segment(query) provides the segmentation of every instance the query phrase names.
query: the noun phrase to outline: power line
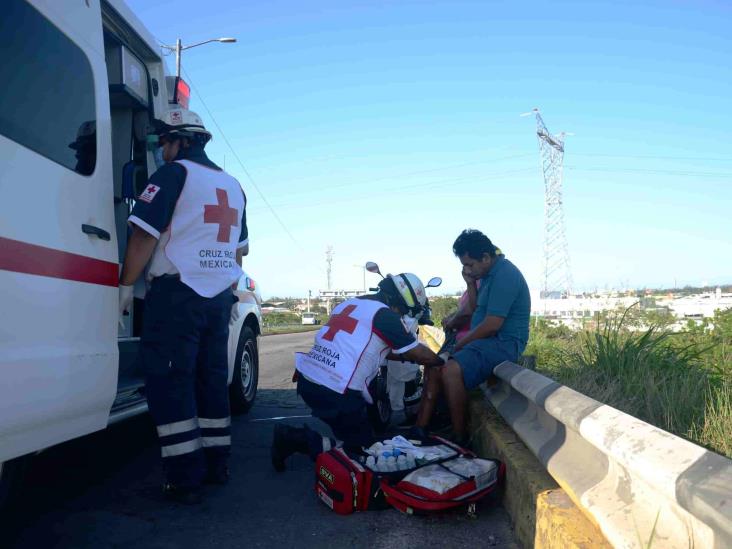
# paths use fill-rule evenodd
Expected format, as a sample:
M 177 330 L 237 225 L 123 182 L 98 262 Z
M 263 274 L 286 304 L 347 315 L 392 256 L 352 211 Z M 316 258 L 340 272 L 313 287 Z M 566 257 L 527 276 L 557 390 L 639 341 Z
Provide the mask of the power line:
M 535 172 L 535 167 L 509 170 L 487 174 L 477 177 L 473 175 L 459 178 L 453 178 L 431 182 L 414 184 L 389 188 L 388 193 L 393 194 L 408 191 L 417 188 L 436 188 L 457 185 L 462 182 L 471 181 L 475 183 L 482 183 L 489 182 L 500 176 L 520 173 Z M 328 201 L 318 201 L 318 205 L 322 206 L 363 200 L 379 196 L 381 191 L 372 191 L 367 194 L 356 195 Z M 276 208 L 287 208 L 301 205 L 303 201 L 298 201 L 289 203 L 275 204 Z
M 424 170 L 381 176 L 370 180 L 335 184 L 309 188 L 309 192 L 353 186 L 370 185 L 377 182 L 394 179 L 411 177 L 416 175 L 420 175 L 453 169 L 482 164 L 489 162 L 499 162 L 512 159 L 533 157 L 533 154 L 524 153 L 507 156 L 457 164 L 447 165 L 441 167 Z M 298 184 L 298 181 L 288 181 L 289 184 Z
M 571 166 L 565 166 L 565 169 L 576 171 L 603 172 L 614 173 L 638 173 L 662 175 L 668 175 L 688 177 L 709 177 L 732 178 L 732 173 L 714 172 L 704 172 L 684 170 L 671 170 L 655 169 L 633 168 L 604 168 L 600 167 L 596 168 L 591 167 Z
M 712 162 L 732 162 L 732 157 L 727 158 L 703 157 L 686 157 L 674 156 L 652 155 L 635 155 L 613 154 L 591 153 L 573 153 L 573 156 L 587 157 L 610 158 L 648 159 L 669 160 L 701 161 Z
M 219 132 L 222 138 L 237 161 L 249 181 L 255 189 L 266 206 L 285 232 L 297 247 L 303 252 L 303 248 L 289 230 L 270 204 L 252 177 L 226 136 L 203 98 L 202 94 L 198 90 L 194 84 L 190 76 L 184 68 L 181 69 L 191 87 L 197 95 L 201 103 Z

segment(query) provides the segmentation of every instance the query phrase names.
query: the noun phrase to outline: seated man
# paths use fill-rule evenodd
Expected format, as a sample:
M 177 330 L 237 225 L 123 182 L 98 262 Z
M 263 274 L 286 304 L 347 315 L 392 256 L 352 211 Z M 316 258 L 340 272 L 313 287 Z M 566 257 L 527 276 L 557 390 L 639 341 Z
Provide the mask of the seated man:
M 529 333 L 530 309 L 530 296 L 528 287 L 522 274 L 505 256 L 497 254 L 497 250 L 488 237 L 476 230 L 464 230 L 453 245 L 453 251 L 462 263 L 464 277 L 469 286 L 468 293 L 476 296 L 475 308 L 471 318 L 470 330 L 458 341 L 452 355 L 444 367 L 430 370 L 428 374 L 416 425 L 417 431 L 426 429 L 430 421 L 439 392 L 444 391 L 450 413 L 453 433 L 458 444 L 467 442 L 466 421 L 467 390 L 476 387 L 490 376 L 497 365 L 505 361 L 516 362 L 526 346 Z
M 371 445 L 375 441 L 367 415 L 367 405 L 373 402 L 368 388 L 385 356 L 397 360 L 401 358 L 428 366 L 441 366 L 445 362 L 426 347 L 420 344 L 404 327 L 400 317 L 409 312 L 416 316 L 426 304 L 425 288 L 415 275 L 408 274 L 389 275 L 380 282 L 378 293 L 347 300 L 336 307 L 327 324 L 316 333 L 314 345 L 309 353 L 296 353 L 297 392 L 312 410 L 312 414 L 330 426 L 336 439 L 325 437 L 305 426 L 299 428 L 283 425 L 275 425 L 271 454 L 273 467 L 278 471 L 285 471 L 285 458 L 296 452 L 308 454 L 312 458 L 338 444 L 355 448 Z

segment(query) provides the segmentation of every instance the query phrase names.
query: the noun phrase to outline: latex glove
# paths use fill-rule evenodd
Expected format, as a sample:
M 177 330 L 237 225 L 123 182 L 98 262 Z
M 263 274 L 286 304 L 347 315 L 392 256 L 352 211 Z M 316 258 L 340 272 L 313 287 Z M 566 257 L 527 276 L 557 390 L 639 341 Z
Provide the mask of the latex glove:
M 230 320 L 229 324 L 231 325 L 235 324 L 237 320 L 241 317 L 241 313 L 238 306 L 240 302 L 236 301 L 232 306 Z
M 119 285 L 119 322 L 120 326 L 124 328 L 123 316 L 125 312 L 129 311 L 131 305 L 133 301 L 133 285 Z

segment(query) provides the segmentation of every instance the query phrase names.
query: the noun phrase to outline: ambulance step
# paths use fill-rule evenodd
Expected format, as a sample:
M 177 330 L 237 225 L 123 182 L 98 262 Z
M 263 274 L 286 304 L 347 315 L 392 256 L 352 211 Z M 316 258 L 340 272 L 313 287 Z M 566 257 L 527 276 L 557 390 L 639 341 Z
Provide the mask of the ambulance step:
M 112 413 L 114 413 L 118 410 L 132 406 L 145 401 L 144 386 L 135 385 L 127 388 L 123 388 L 119 390 L 112 406 Z
M 148 406 L 146 401 L 145 401 L 116 410 L 113 410 L 110 414 L 108 425 L 111 425 L 135 416 L 141 414 L 148 412 Z

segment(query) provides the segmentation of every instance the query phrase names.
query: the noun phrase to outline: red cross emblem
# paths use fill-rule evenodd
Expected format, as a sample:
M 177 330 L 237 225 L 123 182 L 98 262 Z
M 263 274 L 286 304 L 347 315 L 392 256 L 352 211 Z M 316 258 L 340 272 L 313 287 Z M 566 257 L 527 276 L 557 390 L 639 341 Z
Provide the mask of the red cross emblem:
M 239 221 L 236 209 L 229 207 L 228 196 L 226 190 L 217 188 L 216 193 L 218 205 L 204 205 L 204 223 L 215 223 L 219 225 L 217 237 L 217 242 L 229 242 L 231 230 L 231 227 L 238 227 Z
M 154 193 L 157 189 L 158 188 L 154 185 L 150 185 L 146 190 L 146 192 L 150 193 Z
M 322 337 L 329 341 L 333 341 L 338 332 L 344 331 L 352 335 L 358 325 L 358 320 L 349 316 L 354 311 L 356 307 L 355 305 L 348 305 L 341 313 L 331 316 L 331 317 L 326 325 L 329 329 Z

